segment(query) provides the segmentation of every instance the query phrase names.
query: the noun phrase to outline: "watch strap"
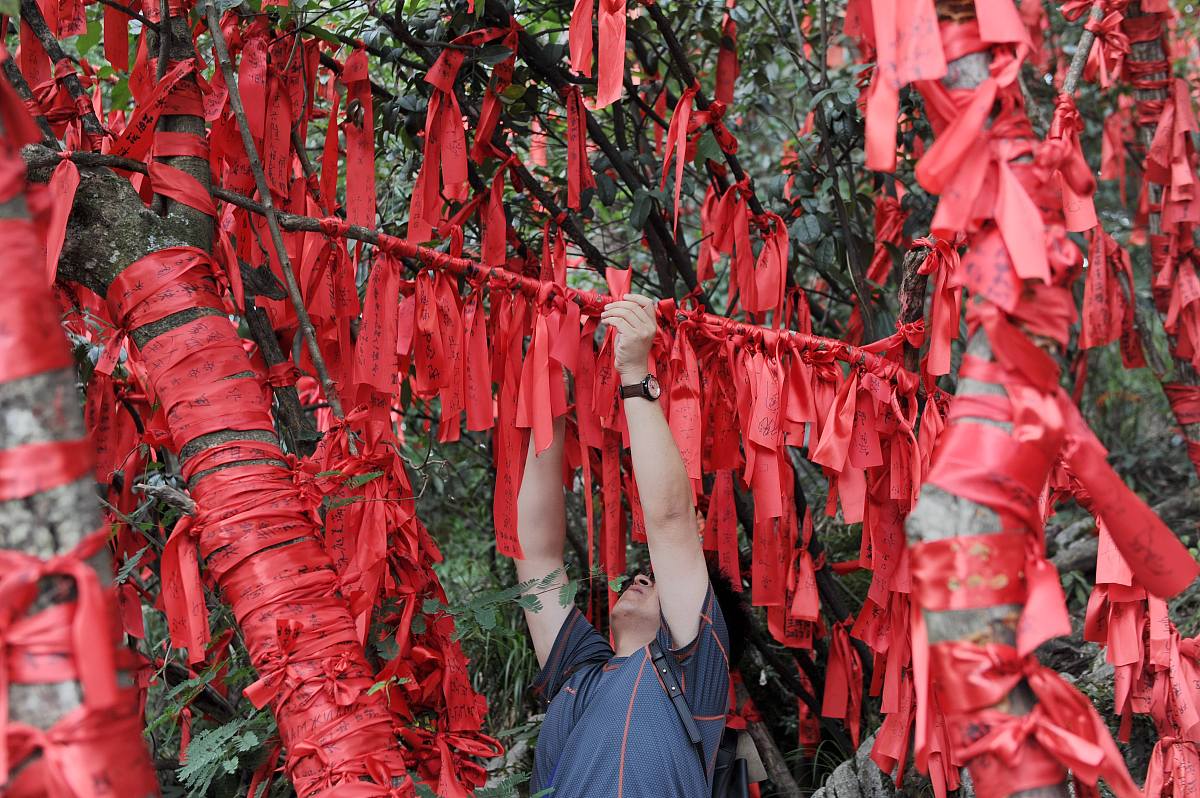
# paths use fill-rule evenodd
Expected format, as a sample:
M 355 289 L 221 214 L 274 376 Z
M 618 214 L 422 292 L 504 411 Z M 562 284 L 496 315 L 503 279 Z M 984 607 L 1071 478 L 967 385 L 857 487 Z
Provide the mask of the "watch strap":
M 620 388 L 620 396 L 622 399 L 636 397 L 645 397 L 646 393 L 643 381 L 632 385 L 622 385 Z

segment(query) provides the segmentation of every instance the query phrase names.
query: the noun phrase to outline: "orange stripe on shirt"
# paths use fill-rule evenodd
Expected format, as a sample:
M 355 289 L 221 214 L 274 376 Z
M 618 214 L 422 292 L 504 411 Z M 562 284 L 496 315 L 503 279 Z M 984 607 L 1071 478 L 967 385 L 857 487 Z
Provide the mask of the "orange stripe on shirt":
M 618 779 L 618 787 L 617 798 L 622 798 L 625 758 L 628 736 L 631 723 L 632 711 L 640 680 L 644 672 L 646 663 L 649 661 L 649 655 L 647 651 L 644 657 L 636 679 L 633 688 L 629 702 L 622 742 Z

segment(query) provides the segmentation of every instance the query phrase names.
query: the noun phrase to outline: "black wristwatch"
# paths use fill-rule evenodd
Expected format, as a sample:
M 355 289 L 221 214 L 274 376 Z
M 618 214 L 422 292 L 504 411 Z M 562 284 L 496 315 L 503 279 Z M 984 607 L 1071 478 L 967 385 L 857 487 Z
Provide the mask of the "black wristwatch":
M 641 382 L 631 385 L 622 385 L 620 389 L 620 395 L 622 399 L 634 397 L 641 397 L 650 401 L 655 401 L 661 396 L 661 386 L 655 377 L 651 374 L 647 374 Z

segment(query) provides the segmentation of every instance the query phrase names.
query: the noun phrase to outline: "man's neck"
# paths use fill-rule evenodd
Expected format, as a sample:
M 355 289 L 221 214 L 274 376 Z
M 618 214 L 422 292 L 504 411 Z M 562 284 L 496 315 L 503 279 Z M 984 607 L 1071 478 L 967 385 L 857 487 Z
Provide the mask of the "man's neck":
M 635 653 L 650 643 L 654 639 L 654 635 L 637 637 L 624 635 L 614 635 L 615 653 L 617 657 L 627 657 Z

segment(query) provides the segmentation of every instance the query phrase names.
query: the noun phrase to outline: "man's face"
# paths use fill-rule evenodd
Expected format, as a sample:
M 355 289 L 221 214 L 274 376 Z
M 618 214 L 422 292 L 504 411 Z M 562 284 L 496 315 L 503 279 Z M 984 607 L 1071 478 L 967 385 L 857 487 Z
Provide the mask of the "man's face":
M 615 639 L 630 642 L 636 647 L 649 643 L 658 631 L 661 614 L 659 600 L 655 583 L 652 576 L 639 572 L 626 582 L 611 614 L 611 622 Z

